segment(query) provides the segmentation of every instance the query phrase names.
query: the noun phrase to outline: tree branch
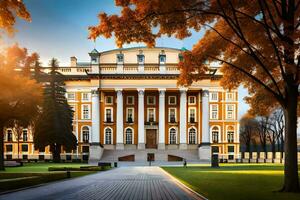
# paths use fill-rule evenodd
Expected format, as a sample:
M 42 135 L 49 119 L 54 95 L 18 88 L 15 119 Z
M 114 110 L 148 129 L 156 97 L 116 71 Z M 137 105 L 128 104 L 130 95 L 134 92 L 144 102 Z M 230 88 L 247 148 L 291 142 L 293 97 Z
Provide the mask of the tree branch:
M 242 68 L 239 67 L 234 64 L 218 58 L 213 56 L 208 56 L 218 61 L 223 62 L 231 66 L 239 71 L 243 73 L 250 78 L 260 85 L 273 95 L 280 103 L 280 104 L 284 105 L 285 101 L 284 102 L 284 98 L 274 91 L 267 85 L 263 83 L 263 82 L 253 75 Z
M 279 65 L 282 77 L 284 78 L 282 79 L 286 79 L 286 77 L 283 66 L 281 58 L 279 52 L 278 48 L 275 43 L 269 30 L 267 29 L 266 29 L 268 37 L 272 45 L 275 52 L 275 54 L 277 58 Z M 267 24 L 266 16 L 265 12 L 263 8 L 262 2 L 259 0 L 259 4 L 261 8 L 263 16 L 264 23 Z
M 219 6 L 223 13 L 223 14 L 226 18 L 226 22 L 231 26 L 233 30 L 240 38 L 246 45 L 250 52 L 252 56 L 250 57 L 254 58 L 270 78 L 279 93 L 283 98 L 283 96 L 281 92 L 277 83 L 272 75 L 267 68 L 253 50 L 252 47 L 252 46 L 247 40 L 244 35 L 242 31 L 237 17 L 236 14 L 233 8 L 233 15 L 236 22 L 235 24 L 233 21 L 233 19 L 228 16 L 225 12 L 220 1 L 221 0 L 218 0 L 218 2 Z M 231 7 L 233 7 L 231 0 L 228 0 Z M 231 20 L 233 24 L 229 24 Z M 237 29 L 237 32 L 234 30 Z M 230 20 L 230 21 L 228 20 L 229 18 Z M 235 28 L 232 27 L 235 26 Z

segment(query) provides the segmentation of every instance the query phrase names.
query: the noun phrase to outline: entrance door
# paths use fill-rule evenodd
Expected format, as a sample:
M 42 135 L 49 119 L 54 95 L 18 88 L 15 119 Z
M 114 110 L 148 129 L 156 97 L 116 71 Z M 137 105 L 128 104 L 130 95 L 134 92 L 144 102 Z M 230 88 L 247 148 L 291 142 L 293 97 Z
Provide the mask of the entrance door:
M 157 148 L 156 135 L 156 130 L 154 129 L 147 129 L 146 132 L 146 148 Z

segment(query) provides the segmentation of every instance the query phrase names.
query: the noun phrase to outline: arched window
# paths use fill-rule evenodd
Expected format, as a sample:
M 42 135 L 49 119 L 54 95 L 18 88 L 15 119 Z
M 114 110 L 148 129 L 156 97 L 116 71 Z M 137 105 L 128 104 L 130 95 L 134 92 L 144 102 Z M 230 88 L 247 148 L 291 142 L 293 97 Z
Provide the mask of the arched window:
M 112 129 L 108 127 L 108 128 L 105 129 L 105 144 L 112 144 Z
M 84 126 L 83 128 L 82 126 L 82 141 L 85 143 L 89 143 L 89 131 L 90 133 L 89 128 L 88 126 Z
M 133 130 L 131 128 L 127 128 L 125 132 L 125 144 L 132 144 L 133 142 Z
M 227 129 L 227 137 L 228 143 L 233 143 L 234 141 L 234 128 L 232 126 L 228 126 Z
M 169 131 L 169 136 L 170 134 L 169 140 L 170 144 L 176 144 L 176 129 L 175 128 L 171 128 Z
M 196 132 L 195 128 L 191 128 L 189 131 L 189 144 L 196 144 Z
M 219 128 L 216 126 L 215 125 L 212 129 L 212 142 L 214 143 L 218 143 L 219 139 Z

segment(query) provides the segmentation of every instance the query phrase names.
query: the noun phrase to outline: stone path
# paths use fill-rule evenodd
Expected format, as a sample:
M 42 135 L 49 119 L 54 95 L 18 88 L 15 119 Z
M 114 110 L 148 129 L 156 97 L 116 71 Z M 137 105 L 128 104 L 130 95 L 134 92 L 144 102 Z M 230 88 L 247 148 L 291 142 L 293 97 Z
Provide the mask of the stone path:
M 173 200 L 180 199 L 200 199 L 199 197 L 185 188 L 171 177 L 164 172 L 160 167 L 121 167 L 112 170 L 69 180 L 61 181 L 47 184 L 43 186 L 37 187 L 3 195 L 0 196 L 0 200 L 5 199 L 9 200 L 18 199 L 27 200 L 31 199 L 40 200 L 57 200 L 62 199 L 79 200 L 114 199 L 118 200 L 127 199 L 152 200 L 167 199 Z

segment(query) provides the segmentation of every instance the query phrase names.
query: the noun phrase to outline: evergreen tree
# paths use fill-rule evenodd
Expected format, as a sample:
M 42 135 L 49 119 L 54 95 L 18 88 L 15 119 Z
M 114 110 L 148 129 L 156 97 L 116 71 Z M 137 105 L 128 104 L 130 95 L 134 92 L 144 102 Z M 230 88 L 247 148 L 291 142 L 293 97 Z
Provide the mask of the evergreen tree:
M 74 134 L 72 133 L 73 129 L 72 123 L 73 117 L 73 112 L 67 102 L 65 97 L 64 80 L 62 75 L 56 71 L 58 64 L 57 60 L 53 58 L 50 62 L 51 67 L 51 71 L 49 75 L 49 82 L 46 83 L 44 87 L 44 98 L 42 110 L 41 115 L 37 121 L 35 127 L 34 142 L 36 149 L 43 149 L 49 145 L 51 153 L 52 153 L 54 162 L 60 162 L 60 155 L 62 147 L 66 150 L 76 149 L 77 140 Z

